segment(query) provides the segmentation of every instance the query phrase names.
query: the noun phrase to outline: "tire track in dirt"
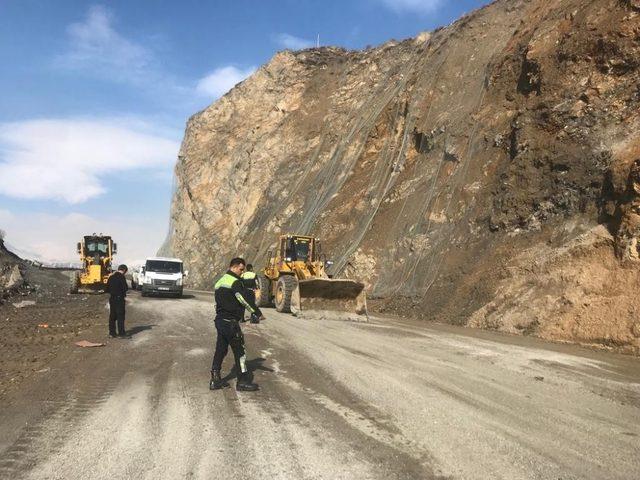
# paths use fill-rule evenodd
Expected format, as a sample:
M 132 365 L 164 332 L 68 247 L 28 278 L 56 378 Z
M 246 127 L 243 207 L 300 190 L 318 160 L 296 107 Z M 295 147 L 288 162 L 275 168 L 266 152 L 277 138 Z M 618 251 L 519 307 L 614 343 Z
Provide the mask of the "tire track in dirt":
M 80 385 L 78 392 L 68 392 L 66 398 L 47 402 L 48 406 L 40 421 L 26 427 L 20 436 L 5 451 L 0 454 L 0 478 L 20 478 L 25 475 L 42 459 L 56 454 L 77 425 L 94 409 L 107 401 L 116 389 L 123 375 L 113 372 L 106 376 L 98 375 L 90 385 Z

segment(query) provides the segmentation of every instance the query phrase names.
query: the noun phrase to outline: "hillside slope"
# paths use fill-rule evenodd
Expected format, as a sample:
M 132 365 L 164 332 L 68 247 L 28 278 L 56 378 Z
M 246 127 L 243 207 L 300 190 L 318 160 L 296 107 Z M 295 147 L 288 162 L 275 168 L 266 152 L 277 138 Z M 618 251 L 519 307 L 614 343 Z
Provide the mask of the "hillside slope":
M 179 156 L 167 250 L 185 260 L 196 286 L 208 288 L 231 256 L 241 254 L 260 266 L 279 232 L 309 233 L 323 238 L 339 274 L 365 279 L 371 296 L 382 298 L 379 309 L 455 323 L 616 347 L 637 352 L 640 347 L 640 315 L 637 237 L 640 231 L 640 6 L 636 0 L 499 0 L 444 29 L 363 51 L 322 48 L 280 54 L 218 101 L 190 119 Z

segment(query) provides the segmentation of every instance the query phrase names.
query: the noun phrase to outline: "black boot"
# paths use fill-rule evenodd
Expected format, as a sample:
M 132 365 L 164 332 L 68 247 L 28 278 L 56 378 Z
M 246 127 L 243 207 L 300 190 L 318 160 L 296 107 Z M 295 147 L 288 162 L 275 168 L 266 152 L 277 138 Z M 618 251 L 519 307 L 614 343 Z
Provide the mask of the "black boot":
M 229 386 L 228 382 L 222 380 L 220 373 L 220 371 L 215 370 L 211 372 L 211 378 L 209 386 L 210 390 L 215 390 L 227 387 Z
M 254 383 L 249 380 L 245 374 L 238 375 L 238 378 L 236 384 L 236 391 L 246 391 L 250 392 L 259 390 L 258 384 Z

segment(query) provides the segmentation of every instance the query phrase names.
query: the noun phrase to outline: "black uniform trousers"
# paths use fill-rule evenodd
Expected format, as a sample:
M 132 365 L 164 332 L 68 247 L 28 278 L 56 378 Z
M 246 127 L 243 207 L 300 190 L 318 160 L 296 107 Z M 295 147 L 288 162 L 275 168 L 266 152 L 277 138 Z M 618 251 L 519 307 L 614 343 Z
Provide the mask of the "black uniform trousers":
M 230 346 L 234 356 L 236 372 L 239 378 L 247 373 L 246 360 L 246 355 L 244 345 L 244 337 L 240 326 L 237 320 L 216 318 L 215 323 L 217 334 L 216 346 L 212 364 L 212 371 L 221 371 L 222 364 Z
M 111 296 L 109 300 L 110 309 L 109 322 L 109 335 L 125 335 L 125 296 Z M 117 334 L 116 331 L 116 322 L 117 324 Z

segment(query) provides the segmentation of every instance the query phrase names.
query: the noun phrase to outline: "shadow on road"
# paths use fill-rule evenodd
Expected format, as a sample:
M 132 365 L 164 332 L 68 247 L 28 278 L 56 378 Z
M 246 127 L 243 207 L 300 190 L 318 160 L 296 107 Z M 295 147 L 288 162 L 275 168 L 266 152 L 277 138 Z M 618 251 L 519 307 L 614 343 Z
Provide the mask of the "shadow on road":
M 265 358 L 254 358 L 256 359 L 248 360 L 246 363 L 248 371 L 249 380 L 253 382 L 253 371 L 260 370 L 270 372 L 274 372 L 274 370 L 270 368 L 263 365 L 266 360 Z M 235 365 L 232 369 L 222 380 L 227 381 L 237 378 L 237 373 Z
M 145 298 L 152 298 L 155 300 L 188 300 L 196 298 L 195 295 L 189 294 L 184 294 L 180 297 L 171 296 L 171 295 L 154 294 L 150 294 Z
M 181 297 L 177 297 L 169 294 L 149 294 L 145 295 L 144 298 L 152 298 L 155 300 L 187 300 L 196 299 L 196 295 L 184 293 Z M 139 291 L 132 294 L 143 298 L 143 295 Z M 132 295 L 131 291 L 129 294 Z
M 127 329 L 127 334 L 131 336 L 135 335 L 139 333 L 147 330 L 151 330 L 154 327 L 158 325 L 156 324 L 153 324 L 149 325 L 141 325 L 135 326 L 128 330 Z

